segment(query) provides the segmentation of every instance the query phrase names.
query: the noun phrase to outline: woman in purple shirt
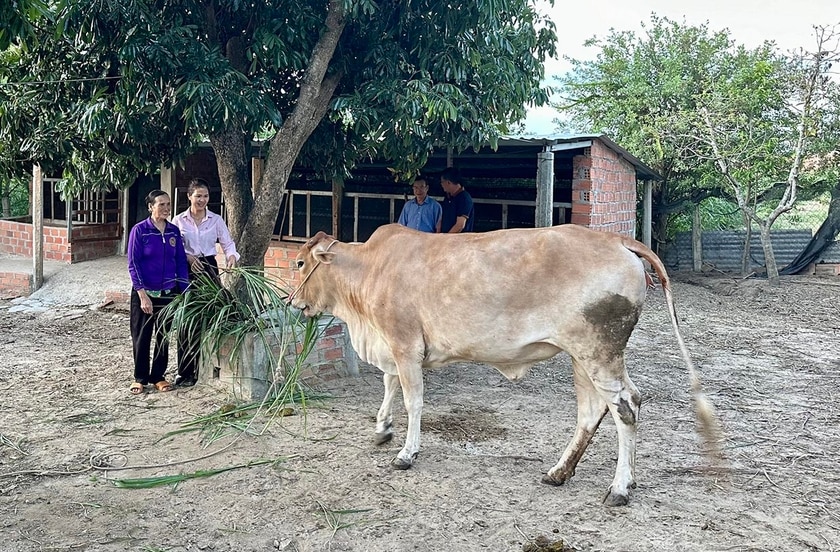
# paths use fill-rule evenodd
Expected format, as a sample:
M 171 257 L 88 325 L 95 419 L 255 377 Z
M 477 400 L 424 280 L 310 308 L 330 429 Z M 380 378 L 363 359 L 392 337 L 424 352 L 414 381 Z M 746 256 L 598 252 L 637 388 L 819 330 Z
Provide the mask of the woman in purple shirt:
M 152 385 L 160 392 L 172 391 L 172 386 L 165 378 L 168 361 L 168 328 L 159 316 L 160 311 L 178 294 L 186 290 L 189 280 L 186 255 L 179 229 L 167 220 L 171 211 L 171 202 L 168 194 L 160 190 L 152 190 L 145 198 L 150 216 L 133 227 L 128 238 L 128 268 L 132 283 L 130 303 L 130 326 L 133 346 L 134 368 L 134 381 L 130 387 L 130 393 L 137 395 L 143 393 L 146 385 Z M 154 356 L 150 364 L 151 343 L 153 335 L 155 339 Z
M 202 275 L 207 275 L 221 287 L 217 259 L 217 241 L 224 255 L 226 268 L 234 266 L 240 257 L 236 249 L 235 244 L 222 217 L 206 209 L 209 201 L 209 188 L 203 180 L 191 179 L 187 194 L 190 204 L 189 208 L 175 217 L 172 222 L 180 229 L 190 269 L 190 280 L 194 282 Z M 184 329 L 178 336 L 178 374 L 175 380 L 175 385 L 187 387 L 196 384 L 199 359 L 199 349 L 198 336 Z

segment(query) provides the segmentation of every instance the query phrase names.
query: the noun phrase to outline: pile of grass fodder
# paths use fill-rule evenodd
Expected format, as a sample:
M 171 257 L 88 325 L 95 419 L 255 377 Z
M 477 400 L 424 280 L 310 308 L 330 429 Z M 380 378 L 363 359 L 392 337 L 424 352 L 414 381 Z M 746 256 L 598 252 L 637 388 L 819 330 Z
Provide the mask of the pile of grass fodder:
M 314 346 L 319 336 L 320 328 L 317 317 L 304 319 L 298 311 L 287 304 L 288 293 L 258 268 L 238 267 L 229 270 L 233 283 L 232 290 L 227 289 L 217 280 L 205 274 L 200 276 L 192 283 L 188 292 L 176 298 L 163 312 L 166 321 L 171 324 L 172 333 L 181 336 L 198 336 L 193 341 L 202 352 L 217 355 L 224 354 L 233 365 L 237 362 L 247 340 L 253 339 L 256 345 L 262 345 L 266 351 L 277 353 L 267 355 L 268 369 L 267 380 L 272 382 L 263 404 L 273 411 L 286 404 L 306 404 L 306 390 L 299 377 L 302 365 Z

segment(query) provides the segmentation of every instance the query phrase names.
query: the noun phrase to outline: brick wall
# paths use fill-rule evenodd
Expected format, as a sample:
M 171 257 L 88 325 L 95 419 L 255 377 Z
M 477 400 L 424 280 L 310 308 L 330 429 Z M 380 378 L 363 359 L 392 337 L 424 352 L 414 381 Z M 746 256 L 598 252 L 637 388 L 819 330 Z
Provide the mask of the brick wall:
M 322 334 L 306 361 L 303 378 L 314 377 L 323 380 L 330 380 L 358 373 L 358 357 L 352 347 L 349 334 L 345 323 L 338 319 L 325 316 L 322 320 Z M 295 259 L 301 244 L 274 240 L 270 245 L 264 259 L 265 272 L 276 280 L 283 289 L 292 290 L 301 280 L 295 264 Z
M 71 256 L 70 263 L 86 261 L 118 255 L 121 236 L 121 227 L 119 223 L 110 224 L 82 225 L 73 227 L 73 242 L 70 246 Z
M 23 257 L 32 257 L 32 224 L 10 220 L 0 220 L 0 252 Z
M 635 237 L 636 221 L 636 185 L 635 168 L 629 163 L 599 141 L 595 139 L 584 155 L 573 157 L 572 202 L 571 222 L 598 230 L 612 232 Z
M 290 289 L 297 285 L 300 279 L 295 263 L 295 258 L 301 245 L 300 243 L 287 242 L 283 242 L 276 240 L 272 240 L 264 258 L 264 264 L 267 274 L 276 280 L 280 286 L 285 288 Z
M 44 257 L 47 260 L 71 263 L 85 261 L 117 255 L 120 241 L 120 225 L 115 223 L 99 225 L 82 225 L 73 227 L 73 244 L 68 244 L 66 227 L 52 226 L 44 226 L 43 233 Z M 0 220 L 0 252 L 23 257 L 33 257 L 33 227 L 31 223 L 8 220 Z
M 31 278 L 28 273 L 12 272 L 0 272 L 0 299 L 11 299 L 30 295 L 31 291 Z

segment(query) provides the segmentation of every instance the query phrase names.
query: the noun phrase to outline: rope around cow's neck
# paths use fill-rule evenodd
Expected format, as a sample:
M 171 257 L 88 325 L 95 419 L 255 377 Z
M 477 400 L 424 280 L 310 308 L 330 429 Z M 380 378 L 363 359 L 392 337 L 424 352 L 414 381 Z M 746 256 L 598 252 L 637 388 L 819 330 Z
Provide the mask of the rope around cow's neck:
M 287 302 L 290 304 L 293 299 L 299 292 L 318 267 L 322 264 L 320 260 L 317 260 L 315 265 L 311 271 L 306 275 L 300 283 L 295 289 L 288 297 Z M 324 252 L 328 252 L 333 245 L 340 240 L 334 239 L 324 250 Z

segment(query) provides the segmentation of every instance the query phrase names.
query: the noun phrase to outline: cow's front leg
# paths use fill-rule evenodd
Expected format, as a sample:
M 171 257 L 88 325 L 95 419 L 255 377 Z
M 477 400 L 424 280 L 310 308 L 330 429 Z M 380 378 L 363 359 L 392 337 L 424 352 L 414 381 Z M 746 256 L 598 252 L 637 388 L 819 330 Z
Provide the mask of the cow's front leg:
M 374 441 L 376 445 L 381 445 L 391 441 L 393 436 L 392 425 L 392 403 L 400 384 L 398 376 L 385 373 L 383 376 L 384 392 L 384 396 L 382 404 L 377 414 L 377 421 Z
M 424 389 L 421 365 L 410 365 L 407 369 L 402 366 L 398 367 L 399 381 L 403 391 L 403 395 L 408 421 L 408 425 L 405 443 L 403 448 L 391 464 L 393 468 L 404 470 L 410 468 L 420 449 L 420 432 Z

